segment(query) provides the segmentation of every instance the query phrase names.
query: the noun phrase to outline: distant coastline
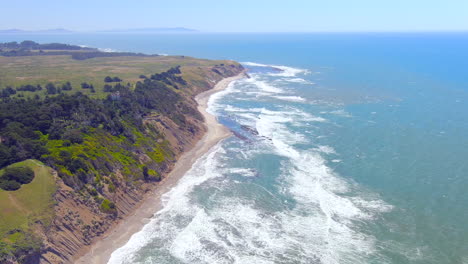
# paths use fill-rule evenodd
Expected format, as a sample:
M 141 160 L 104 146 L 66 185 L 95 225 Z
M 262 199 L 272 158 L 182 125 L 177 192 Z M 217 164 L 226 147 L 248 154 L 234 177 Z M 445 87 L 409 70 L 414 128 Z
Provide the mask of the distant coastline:
M 139 33 L 151 34 L 158 33 L 193 33 L 198 32 L 198 30 L 189 28 L 181 27 L 174 27 L 160 28 L 154 27 L 156 28 L 146 28 L 112 29 L 89 31 L 82 30 L 78 31 L 70 30 L 62 28 L 53 29 L 35 30 L 11 29 L 6 29 L 0 30 L 0 34 L 65 34 L 88 33 L 97 33 L 101 34 L 110 33 L 126 33 L 124 34 Z

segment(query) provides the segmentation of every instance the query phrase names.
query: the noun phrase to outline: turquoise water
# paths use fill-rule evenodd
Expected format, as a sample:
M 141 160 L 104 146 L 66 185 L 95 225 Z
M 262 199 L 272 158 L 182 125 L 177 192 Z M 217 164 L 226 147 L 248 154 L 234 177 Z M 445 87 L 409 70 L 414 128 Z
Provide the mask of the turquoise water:
M 111 263 L 462 263 L 468 263 L 468 166 L 468 106 L 468 34 L 262 34 L 119 35 L 0 36 L 0 41 L 30 39 L 42 42 L 57 41 L 117 50 L 186 55 L 209 58 L 226 58 L 241 61 L 249 70 L 252 78 L 235 82 L 225 91 L 213 97 L 209 110 L 237 134 L 221 143 L 195 165 L 174 189 L 164 196 L 165 206 L 143 230 L 134 236 L 128 244 L 112 254 Z

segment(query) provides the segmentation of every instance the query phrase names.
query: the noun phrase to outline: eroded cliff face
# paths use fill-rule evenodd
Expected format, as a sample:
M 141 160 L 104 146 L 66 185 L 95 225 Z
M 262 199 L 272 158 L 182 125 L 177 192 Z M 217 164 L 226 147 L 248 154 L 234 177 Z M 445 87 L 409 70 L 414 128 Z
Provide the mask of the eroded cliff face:
M 57 176 L 58 189 L 55 195 L 55 216 L 51 225 L 47 227 L 39 226 L 38 231 L 42 238 L 44 246 L 40 256 L 34 257 L 32 262 L 49 263 L 71 263 L 93 243 L 109 231 L 122 219 L 137 208 L 148 193 L 158 187 L 158 182 L 166 177 L 182 153 L 192 148 L 197 141 L 202 137 L 206 129 L 204 126 L 201 114 L 196 111 L 197 104 L 194 99 L 195 95 L 212 88 L 221 79 L 237 75 L 244 70 L 242 66 L 233 62 L 228 64 L 221 64 L 210 68 L 194 67 L 182 67 L 180 76 L 187 81 L 184 85 L 178 84 L 175 90 L 184 97 L 183 106 L 179 108 L 193 113 L 178 113 L 185 116 L 177 121 L 161 113 L 155 113 L 145 116 L 144 123 L 149 132 L 159 135 L 151 139 L 158 141 L 166 158 L 161 161 L 156 154 L 150 156 L 146 144 L 135 144 L 125 150 L 137 157 L 137 163 L 149 164 L 146 174 L 153 174 L 157 176 L 154 180 L 146 180 L 139 178 L 129 179 L 125 164 L 114 164 L 110 166 L 109 175 L 105 175 L 97 191 L 85 186 L 79 190 L 67 186 L 61 178 Z M 103 199 L 108 200 L 111 204 L 107 208 Z M 94 192 L 98 192 L 98 195 L 89 195 Z

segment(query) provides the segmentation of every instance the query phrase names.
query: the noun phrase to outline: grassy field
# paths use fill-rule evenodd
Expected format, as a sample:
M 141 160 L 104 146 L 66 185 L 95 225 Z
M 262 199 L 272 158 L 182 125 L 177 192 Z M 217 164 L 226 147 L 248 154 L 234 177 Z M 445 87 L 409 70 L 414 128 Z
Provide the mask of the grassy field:
M 153 74 L 163 72 L 172 67 L 179 65 L 192 69 L 198 67 L 209 67 L 219 64 L 226 63 L 226 61 L 218 61 L 195 59 L 190 57 L 178 56 L 140 57 L 135 56 L 121 57 L 103 57 L 84 60 L 74 60 L 68 55 L 61 55 L 59 56 L 35 56 L 13 57 L 4 57 L 0 56 L 0 89 L 9 86 L 15 87 L 28 84 L 34 85 L 39 84 L 43 87 L 49 82 L 59 85 L 63 84 L 67 81 L 70 81 L 73 87 L 73 91 L 64 91 L 69 93 L 73 93 L 77 91 L 81 91 L 94 97 L 103 97 L 104 78 L 108 76 L 121 78 L 123 84 L 129 83 L 133 84 L 139 80 L 139 75 L 145 75 L 149 77 Z M 96 93 L 92 94 L 89 89 L 82 89 L 80 85 L 83 81 L 95 86 Z M 36 94 L 43 96 L 47 93 L 43 90 L 39 92 L 18 92 L 18 94 L 22 94 L 27 97 Z M 181 76 L 184 78 L 189 78 L 192 76 Z
M 20 189 L 15 191 L 5 191 L 0 189 L 0 239 L 8 244 L 14 243 L 22 236 L 29 231 L 31 225 L 40 220 L 43 224 L 48 225 L 52 219 L 53 215 L 53 201 L 52 197 L 56 189 L 55 179 L 54 179 L 51 168 L 44 165 L 40 162 L 36 160 L 27 160 L 10 165 L 13 167 L 26 166 L 34 170 L 36 176 L 31 183 L 22 185 Z M 0 176 L 4 171 L 0 170 Z

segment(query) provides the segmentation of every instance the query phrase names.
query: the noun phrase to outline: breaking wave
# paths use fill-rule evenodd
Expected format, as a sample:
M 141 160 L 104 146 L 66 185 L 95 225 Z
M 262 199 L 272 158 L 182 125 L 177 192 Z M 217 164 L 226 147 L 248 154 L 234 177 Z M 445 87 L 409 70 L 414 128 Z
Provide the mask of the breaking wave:
M 152 220 L 123 247 L 113 253 L 109 263 L 313 263 L 322 264 L 353 263 L 369 263 L 370 258 L 377 263 L 388 262 L 378 252 L 375 238 L 361 230 L 362 224 L 393 208 L 370 192 L 350 183 L 328 167 L 326 158 L 330 157 L 332 162 L 340 162 L 334 147 L 317 144 L 307 131 L 313 129 L 313 124 L 327 123 L 328 119 L 313 114 L 302 108 L 302 104 L 287 103 L 289 101 L 302 102 L 302 98 L 272 84 L 275 80 L 270 80 L 260 74 L 256 74 L 250 79 L 245 79 L 234 82 L 225 90 L 210 97 L 208 110 L 212 113 L 233 120 L 249 134 L 246 138 L 233 137 L 219 144 L 195 163 L 192 168 L 173 189 L 163 196 L 163 209 L 155 214 Z M 259 94 L 263 96 L 282 100 L 280 104 L 255 100 Z M 248 66 L 267 67 L 272 65 L 243 63 Z M 283 66 L 272 66 L 281 69 L 291 68 Z M 296 68 L 294 75 L 300 73 Z
M 303 69 L 291 67 L 280 65 L 271 65 L 252 62 L 242 62 L 242 64 L 246 66 L 261 67 L 265 67 L 273 69 L 273 70 L 277 70 L 279 72 L 268 73 L 267 75 L 271 76 L 288 77 L 293 77 L 299 74 L 310 74 L 310 71 L 306 69 Z

